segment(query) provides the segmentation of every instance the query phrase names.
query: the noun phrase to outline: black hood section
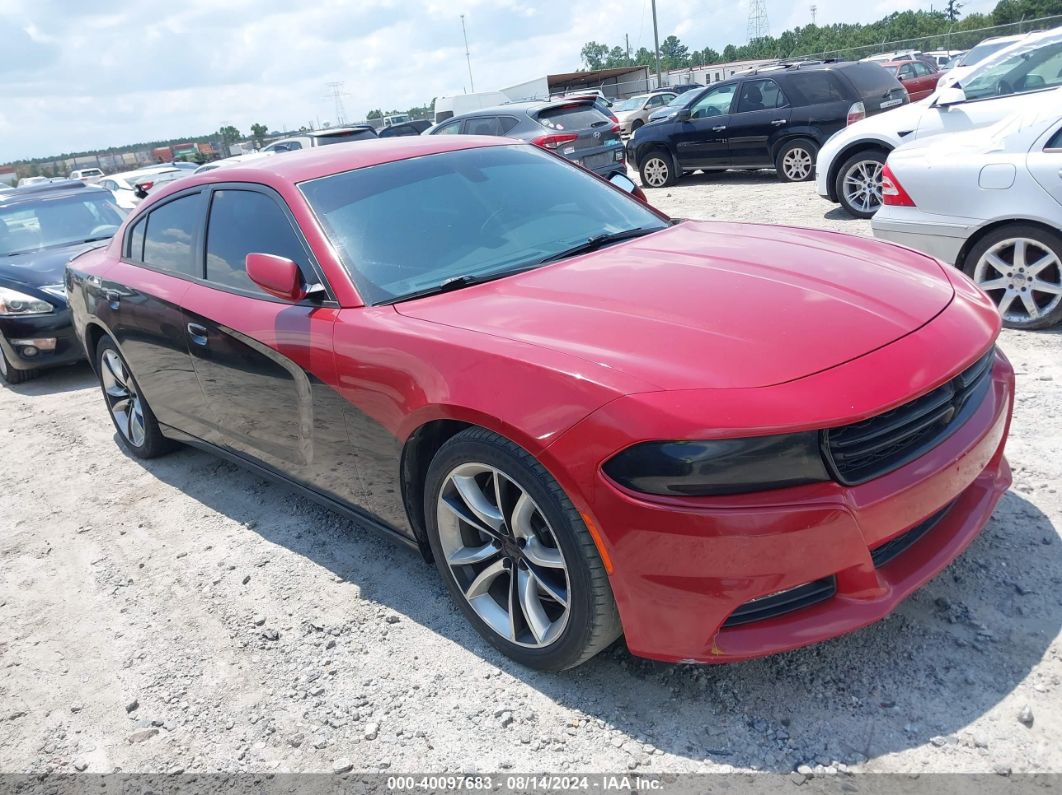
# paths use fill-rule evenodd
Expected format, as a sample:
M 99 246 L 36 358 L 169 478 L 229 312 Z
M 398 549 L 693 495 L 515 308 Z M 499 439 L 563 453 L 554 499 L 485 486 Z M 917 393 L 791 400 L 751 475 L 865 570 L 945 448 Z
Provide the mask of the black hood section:
M 63 283 L 65 267 L 70 260 L 87 250 L 107 245 L 108 240 L 89 243 L 83 243 L 29 252 L 6 257 L 0 256 L 0 285 L 17 289 L 21 286 L 35 288 Z

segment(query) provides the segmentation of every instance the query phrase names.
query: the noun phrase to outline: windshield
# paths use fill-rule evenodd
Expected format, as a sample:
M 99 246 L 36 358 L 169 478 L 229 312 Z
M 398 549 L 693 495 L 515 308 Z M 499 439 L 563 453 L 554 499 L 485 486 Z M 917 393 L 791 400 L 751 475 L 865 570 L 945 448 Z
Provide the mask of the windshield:
M 0 209 L 0 256 L 10 255 L 111 237 L 123 220 L 123 213 L 113 202 L 109 193 L 102 191 L 92 191 L 90 195 L 44 198 L 31 204 L 24 203 Z
M 593 237 L 641 228 L 656 231 L 668 223 L 637 201 L 620 192 L 589 173 L 535 147 L 520 145 L 468 149 L 403 160 L 351 171 L 302 183 L 300 187 L 367 303 L 377 304 L 400 299 L 461 277 L 484 277 L 525 269 Z
M 631 111 L 640 109 L 644 103 L 647 95 L 641 95 L 639 96 L 632 97 L 613 106 L 613 112 Z
M 968 100 L 1024 93 L 1062 85 L 1062 39 L 1047 44 L 1041 43 L 1016 51 L 999 60 L 988 62 L 960 82 Z
M 958 66 L 971 66 L 978 63 L 990 55 L 1007 46 L 1014 43 L 1013 41 L 991 41 L 979 44 L 973 48 L 959 59 L 957 63 Z

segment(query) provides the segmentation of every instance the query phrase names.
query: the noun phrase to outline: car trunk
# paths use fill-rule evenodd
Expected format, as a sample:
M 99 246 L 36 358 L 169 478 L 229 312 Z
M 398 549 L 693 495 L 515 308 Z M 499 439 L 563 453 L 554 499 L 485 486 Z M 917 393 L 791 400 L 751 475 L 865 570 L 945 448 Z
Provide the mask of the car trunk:
M 536 141 L 592 171 L 606 173 L 620 169 L 617 165 L 623 163 L 623 151 L 619 126 L 597 109 L 592 102 L 581 101 L 554 105 L 532 112 L 531 116 L 543 129 L 543 134 Z

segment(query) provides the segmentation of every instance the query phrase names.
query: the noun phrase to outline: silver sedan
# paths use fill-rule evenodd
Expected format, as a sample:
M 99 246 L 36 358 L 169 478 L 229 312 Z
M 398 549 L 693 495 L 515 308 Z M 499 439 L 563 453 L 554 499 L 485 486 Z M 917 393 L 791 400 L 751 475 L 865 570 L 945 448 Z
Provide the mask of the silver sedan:
M 874 236 L 921 250 L 963 270 L 995 301 L 1006 327 L 1026 329 L 1045 328 L 1062 320 L 1062 89 L 1048 92 L 1034 108 L 1017 113 L 988 128 L 938 136 L 903 146 L 889 154 L 882 181 L 884 204 L 872 220 Z

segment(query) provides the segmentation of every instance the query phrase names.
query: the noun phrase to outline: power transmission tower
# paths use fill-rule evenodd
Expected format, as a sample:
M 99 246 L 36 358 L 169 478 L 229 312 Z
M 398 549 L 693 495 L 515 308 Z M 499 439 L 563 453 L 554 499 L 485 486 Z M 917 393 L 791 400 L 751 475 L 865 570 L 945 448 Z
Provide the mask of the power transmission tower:
M 816 26 L 816 17 L 817 7 L 814 3 L 810 6 L 811 16 L 811 20 L 812 26 Z
M 472 73 L 466 28 L 465 25 L 465 15 L 461 13 L 460 17 L 465 47 L 466 57 L 470 81 L 470 85 L 471 93 L 475 93 L 474 84 Z
M 342 97 L 348 94 L 342 90 L 344 85 L 343 81 L 334 81 L 326 84 L 330 90 L 329 98 L 333 99 L 337 125 L 340 126 L 346 124 L 346 115 Z
M 749 43 L 769 35 L 769 25 L 766 4 L 766 0 L 750 0 L 750 8 L 747 26 L 747 40 Z

